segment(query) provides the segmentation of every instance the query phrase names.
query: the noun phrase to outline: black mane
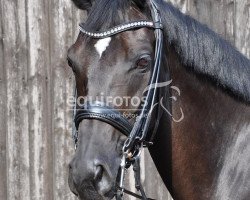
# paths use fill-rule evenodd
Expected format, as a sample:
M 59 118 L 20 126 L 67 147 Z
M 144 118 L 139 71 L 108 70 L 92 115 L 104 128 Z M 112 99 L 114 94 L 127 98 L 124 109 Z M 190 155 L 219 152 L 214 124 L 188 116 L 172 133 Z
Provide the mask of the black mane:
M 194 19 L 182 13 L 177 9 L 173 7 L 170 3 L 167 3 L 162 0 L 156 0 L 157 3 L 161 11 L 164 25 L 164 31 L 167 38 L 167 42 L 173 46 L 181 59 L 183 65 L 197 73 L 207 76 L 214 82 L 231 93 L 238 98 L 250 103 L 250 60 L 248 59 L 238 51 L 228 42 L 223 39 L 217 34 L 212 31 L 206 26 L 200 23 Z M 89 12 L 88 18 L 85 24 L 86 29 L 91 31 L 104 30 L 128 20 L 124 18 L 124 14 L 127 8 L 136 1 L 134 0 L 115 0 L 99 0 L 101 1 L 96 1 Z

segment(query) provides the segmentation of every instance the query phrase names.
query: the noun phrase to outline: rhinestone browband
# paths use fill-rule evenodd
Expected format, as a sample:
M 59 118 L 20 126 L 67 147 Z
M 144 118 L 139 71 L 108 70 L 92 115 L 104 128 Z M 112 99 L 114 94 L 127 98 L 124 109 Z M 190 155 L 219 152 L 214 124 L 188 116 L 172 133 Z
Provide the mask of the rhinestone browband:
M 80 24 L 79 27 L 80 31 L 90 37 L 95 38 L 103 38 L 111 36 L 128 30 L 132 29 L 145 27 L 154 28 L 154 23 L 149 21 L 145 21 L 145 20 L 143 21 L 139 21 L 127 23 L 113 27 L 113 28 L 106 30 L 108 31 L 98 32 L 92 32 L 85 30 L 83 24 Z

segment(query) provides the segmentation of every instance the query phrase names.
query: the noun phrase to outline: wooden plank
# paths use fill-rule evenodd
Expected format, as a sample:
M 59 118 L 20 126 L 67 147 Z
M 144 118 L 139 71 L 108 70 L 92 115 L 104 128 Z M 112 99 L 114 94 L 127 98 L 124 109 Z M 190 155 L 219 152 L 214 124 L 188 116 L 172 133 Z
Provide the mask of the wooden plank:
M 66 68 L 65 73 L 65 98 L 66 100 L 74 95 L 73 92 L 74 94 L 75 79 L 74 75 L 72 71 L 69 67 L 65 59 L 67 54 L 67 51 L 70 46 L 75 43 L 76 40 L 79 33 L 78 25 L 81 21 L 83 18 L 83 12 L 76 8 L 71 1 L 71 18 L 69 17 L 66 21 L 65 19 L 65 23 L 71 23 L 71 32 L 67 34 L 70 36 L 70 40 L 66 41 L 65 51 L 64 53 L 65 57 L 60 58 L 64 60 L 64 67 Z M 65 185 L 64 184 L 66 194 L 64 198 L 66 200 L 68 199 L 77 200 L 77 197 L 70 191 L 68 183 L 68 165 L 71 160 L 72 159 L 75 152 L 72 137 L 72 129 L 73 125 L 72 112 L 71 108 L 65 101 L 64 103 L 64 113 L 66 121 L 65 122 L 65 130 L 64 135 L 65 133 L 64 158 L 65 162 L 64 163 L 63 168 L 65 171 L 64 175 L 65 175 L 63 179 L 64 179 Z
M 68 175 L 68 164 L 73 154 L 73 144 L 71 139 L 71 135 L 70 128 L 68 128 L 72 126 L 71 112 L 67 106 L 67 101 L 68 95 L 72 95 L 72 91 L 73 85 L 69 80 L 69 75 L 73 76 L 67 64 L 66 58 L 67 56 L 67 50 L 72 43 L 73 45 L 72 24 L 72 6 L 73 6 L 71 1 L 63 0 L 60 1 L 52 0 L 50 10 L 51 8 L 50 25 L 51 61 L 51 67 L 53 67 L 53 83 L 54 87 L 53 92 L 53 99 L 54 103 L 53 112 L 54 120 L 53 124 L 54 154 L 54 198 L 62 200 L 75 199 L 75 196 L 70 192 L 67 179 Z
M 144 163 L 145 163 L 142 167 L 142 177 L 143 183 L 145 190 L 147 193 L 148 197 L 155 199 L 162 200 L 172 200 L 172 198 L 162 180 L 157 170 L 149 153 L 148 150 L 145 150 L 143 154 L 142 161 Z
M 49 58 L 50 60 L 49 35 L 49 8 L 48 1 L 32 0 L 27 0 L 27 22 L 28 26 L 27 33 L 28 31 L 29 55 L 28 76 L 29 84 L 28 82 L 29 90 L 29 129 L 30 167 L 30 187 L 31 199 L 53 199 L 53 153 L 51 133 L 52 128 L 49 121 L 52 120 L 52 116 L 50 106 L 50 89 L 52 86 L 49 81 L 50 75 L 50 65 Z
M 7 149 L 7 175 L 8 179 L 7 184 L 7 195 L 8 199 L 21 199 L 26 198 L 29 194 L 29 156 L 27 147 L 24 148 L 28 139 L 27 135 L 28 131 L 28 116 L 27 107 L 21 107 L 27 105 L 27 98 L 25 78 L 27 63 L 27 55 L 25 42 L 26 38 L 25 21 L 25 16 L 23 8 L 18 9 L 19 3 L 24 3 L 19 1 L 8 2 L 4 1 L 2 4 L 2 13 L 4 21 L 3 27 L 4 35 L 3 49 L 4 53 L 4 65 L 6 73 L 3 75 L 6 77 L 7 93 L 6 99 L 7 101 L 6 111 L 7 125 L 6 137 L 7 139 L 6 143 Z M 26 7 L 25 4 L 20 6 Z
M 187 0 L 189 1 L 188 6 L 189 4 L 188 13 L 190 14 L 200 22 L 205 24 L 218 34 L 223 35 L 225 39 L 229 40 L 233 45 L 234 43 L 234 15 L 235 1 L 233 0 L 218 0 L 220 1 L 208 0 L 197 1 L 195 0 Z
M 16 19 L 16 38 L 15 45 L 16 69 L 17 76 L 15 80 L 16 84 L 14 92 L 16 92 L 17 97 L 16 108 L 18 112 L 17 113 L 16 119 L 18 119 L 15 132 L 13 132 L 19 145 L 17 146 L 18 156 L 16 159 L 19 163 L 19 172 L 18 170 L 19 181 L 18 185 L 19 193 L 18 195 L 20 200 L 23 200 L 30 196 L 30 185 L 29 176 L 30 172 L 29 155 L 29 148 L 27 148 L 29 145 L 29 128 L 28 105 L 28 86 L 27 82 L 28 62 L 27 39 L 26 34 L 27 29 L 26 24 L 26 5 L 25 0 L 17 0 L 16 3 L 15 15 Z M 14 26 L 13 25 L 10 21 L 10 26 Z
M 188 10 L 188 4 L 189 6 L 188 2 L 189 4 L 188 0 L 168 0 L 166 1 L 170 2 L 176 7 L 182 11 L 180 12 L 186 13 Z
M 238 0 L 236 5 L 235 12 L 236 12 L 235 17 L 235 40 L 235 44 L 238 49 L 249 58 L 250 58 L 250 0 L 246 0 L 242 1 Z
M 3 17 L 3 3 L 1 0 L 0 5 L 0 73 L 0 124 L 0 174 L 0 199 L 7 199 L 7 172 L 6 151 L 6 141 L 7 125 L 6 127 L 7 121 L 6 108 L 7 100 L 6 73 L 6 69 L 4 63 L 4 49 L 3 45 L 4 37 L 3 22 L 4 24 Z
M 16 119 L 18 115 L 15 105 L 17 104 L 17 100 L 15 95 L 17 91 L 15 83 L 16 84 L 13 80 L 17 79 L 16 69 L 17 69 L 15 54 L 16 44 L 15 45 L 16 35 L 16 31 L 15 26 L 10 26 L 11 22 L 14 22 L 16 18 L 14 12 L 16 10 L 14 2 L 10 3 L 2 2 L 3 10 L 3 14 L 5 23 L 3 25 L 4 32 L 6 33 L 3 44 L 4 52 L 4 65 L 6 70 L 6 74 L 7 96 L 7 133 L 6 137 L 7 141 L 7 178 L 8 176 L 7 188 L 8 198 L 14 199 L 19 197 L 18 182 L 19 184 L 19 177 L 18 170 L 19 172 L 18 151 L 18 140 L 15 136 L 16 132 L 16 128 L 18 123 Z

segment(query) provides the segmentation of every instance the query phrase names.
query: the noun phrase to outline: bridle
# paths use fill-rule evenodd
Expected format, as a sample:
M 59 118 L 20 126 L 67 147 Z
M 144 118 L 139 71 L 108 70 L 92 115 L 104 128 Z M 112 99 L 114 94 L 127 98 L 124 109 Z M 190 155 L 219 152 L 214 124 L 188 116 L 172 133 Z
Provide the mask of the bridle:
M 109 124 L 128 137 L 123 147 L 123 155 L 121 160 L 120 169 L 117 178 L 117 183 L 118 181 L 116 199 L 119 200 L 123 199 L 123 193 L 125 192 L 131 195 L 144 200 L 148 199 L 145 194 L 140 181 L 140 167 L 139 160 L 142 147 L 146 147 L 151 144 L 155 133 L 149 134 L 149 130 L 153 109 L 155 106 L 157 98 L 157 88 L 156 86 L 159 82 L 162 57 L 163 35 L 161 18 L 159 10 L 154 0 L 150 0 L 150 8 L 153 21 L 140 20 L 140 21 L 131 22 L 120 25 L 103 32 L 92 32 L 85 30 L 83 25 L 80 25 L 80 31 L 89 37 L 100 39 L 116 35 L 122 32 L 135 29 L 147 27 L 147 28 L 154 29 L 156 41 L 155 44 L 155 53 L 154 66 L 149 84 L 145 102 L 143 105 L 140 113 L 133 125 L 118 111 L 106 105 L 102 102 L 85 102 L 84 106 L 77 107 L 76 103 L 75 103 L 73 116 L 75 124 L 75 128 L 73 131 L 73 138 L 75 143 L 75 147 L 77 147 L 79 125 L 82 120 L 91 119 L 102 121 Z M 124 189 L 124 182 L 125 172 L 132 164 L 135 174 L 135 181 L 137 190 L 141 191 L 141 196 Z M 75 98 L 77 98 L 77 94 L 75 91 Z M 151 138 L 148 141 L 147 138 Z

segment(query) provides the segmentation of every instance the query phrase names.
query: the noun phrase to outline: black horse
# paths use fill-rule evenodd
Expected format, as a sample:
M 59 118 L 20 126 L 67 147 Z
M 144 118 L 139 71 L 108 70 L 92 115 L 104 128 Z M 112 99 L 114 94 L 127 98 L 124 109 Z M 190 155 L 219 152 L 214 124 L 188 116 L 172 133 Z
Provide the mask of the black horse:
M 149 147 L 149 151 L 164 182 L 174 199 L 191 199 L 246 200 L 250 198 L 250 72 L 250 61 L 240 53 L 231 45 L 205 26 L 190 17 L 183 14 L 171 5 L 160 0 L 155 0 L 161 14 L 164 33 L 164 38 L 162 64 L 159 80 L 166 83 L 158 92 L 160 102 L 151 121 L 158 124 L 153 145 Z M 125 101 L 113 107 L 128 115 L 136 115 L 141 105 L 137 105 L 131 97 L 138 97 L 142 99 L 144 90 L 147 86 L 154 67 L 155 35 L 151 28 L 144 27 L 127 31 L 102 39 L 96 39 L 89 37 L 91 33 L 80 33 L 75 44 L 68 50 L 68 58 L 69 64 L 75 74 L 77 93 L 77 97 L 101 98 L 103 102 L 110 97 L 127 97 Z M 116 179 L 121 159 L 121 152 L 126 137 L 111 125 L 97 120 L 84 120 L 79 123 L 78 132 L 79 136 L 78 147 L 69 167 L 69 184 L 72 191 L 81 199 L 112 199 L 117 191 L 116 186 Z M 151 21 L 149 0 L 72 0 L 80 9 L 87 10 L 87 18 L 83 28 L 91 32 L 103 31 L 126 22 L 142 20 Z M 128 117 L 133 124 L 135 119 Z

